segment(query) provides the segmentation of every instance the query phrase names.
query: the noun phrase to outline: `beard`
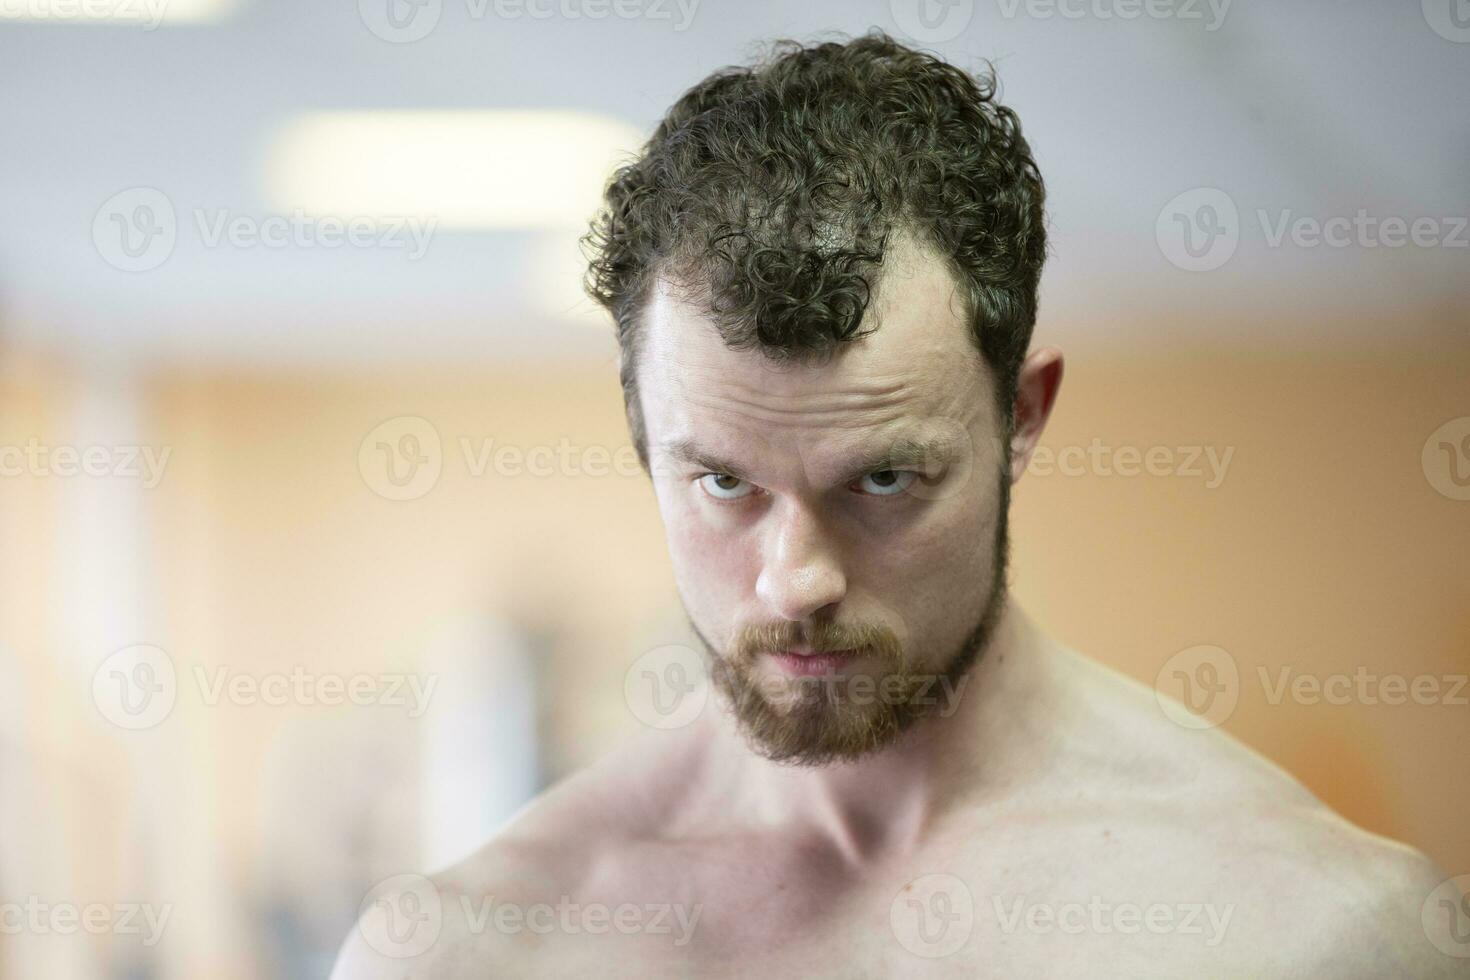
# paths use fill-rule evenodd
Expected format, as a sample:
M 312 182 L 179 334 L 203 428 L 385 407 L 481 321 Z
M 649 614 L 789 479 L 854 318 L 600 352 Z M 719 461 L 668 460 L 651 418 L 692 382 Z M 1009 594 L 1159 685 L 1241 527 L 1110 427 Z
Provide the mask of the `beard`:
M 964 640 L 934 665 L 906 650 L 891 628 L 875 624 L 846 625 L 820 620 L 803 629 L 803 623 L 786 621 L 742 629 L 730 654 L 722 657 L 691 620 L 690 624 L 711 659 L 711 679 L 726 701 L 750 747 L 765 758 L 790 765 L 818 766 L 853 761 L 888 746 L 933 712 L 940 701 L 936 691 L 957 699 L 967 676 L 989 646 L 1006 603 L 1009 554 L 1008 517 L 1010 492 L 1009 465 L 1001 470 L 999 502 L 992 553 L 992 578 L 989 592 Z M 762 678 L 757 669 L 762 655 L 800 646 L 819 652 L 852 651 L 852 661 L 875 664 L 874 669 L 843 670 L 831 675 Z

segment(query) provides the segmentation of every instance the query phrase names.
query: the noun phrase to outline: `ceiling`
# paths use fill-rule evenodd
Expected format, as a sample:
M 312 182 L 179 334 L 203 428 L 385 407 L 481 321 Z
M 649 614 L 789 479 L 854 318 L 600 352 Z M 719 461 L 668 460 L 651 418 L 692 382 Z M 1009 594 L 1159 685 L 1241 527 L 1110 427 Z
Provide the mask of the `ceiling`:
M 747 60 L 763 39 L 857 33 L 876 25 L 969 67 L 992 58 L 1048 181 L 1052 244 L 1038 337 L 1103 347 L 1157 343 L 1329 345 L 1470 336 L 1470 232 L 1456 226 L 1470 211 L 1470 31 L 1447 19 L 1455 0 L 1261 3 L 1200 0 L 759 0 L 478 0 L 359 0 L 358 4 L 233 0 L 216 18 L 146 26 L 0 18 L 0 331 L 49 348 L 146 360 L 310 364 L 607 356 L 609 329 L 576 307 L 576 227 L 439 227 L 419 260 L 398 249 L 212 246 L 193 216 L 226 212 L 259 221 L 280 207 L 266 179 L 281 132 L 305 114 L 361 110 L 576 109 L 646 133 L 678 94 L 716 67 Z M 140 272 L 118 267 L 98 248 L 94 225 L 109 198 L 138 187 L 162 192 L 180 217 L 168 260 Z M 1376 230 L 1350 232 L 1341 246 L 1312 241 L 1310 221 L 1351 220 L 1361 209 L 1367 219 L 1428 219 L 1422 244 L 1387 245 Z M 1229 258 L 1189 256 L 1167 237 L 1176 214 L 1220 218 L 1235 244 Z M 1218 202 L 1222 191 L 1236 216 L 1199 210 Z M 1300 217 L 1310 220 L 1297 242 L 1289 230 Z M 13 8 L 49 0 L 2 0 Z

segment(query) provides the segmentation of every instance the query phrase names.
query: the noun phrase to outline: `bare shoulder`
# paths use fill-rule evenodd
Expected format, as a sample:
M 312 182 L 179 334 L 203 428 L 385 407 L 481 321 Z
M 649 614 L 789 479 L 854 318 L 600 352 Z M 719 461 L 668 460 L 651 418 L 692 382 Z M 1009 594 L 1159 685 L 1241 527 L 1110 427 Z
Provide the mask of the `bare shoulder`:
M 436 873 L 398 875 L 376 888 L 339 953 L 332 980 L 434 980 L 486 976 L 488 969 L 514 976 L 553 955 L 577 963 L 576 936 L 614 934 L 644 910 L 625 902 L 603 901 L 610 893 L 605 885 L 610 869 L 634 842 L 648 810 L 656 807 L 657 786 L 648 786 L 640 774 L 659 771 L 649 764 L 649 742 L 637 739 L 592 766 L 566 778 L 529 803 L 504 829 L 467 858 Z M 672 932 L 680 923 L 671 920 L 667 926 Z
M 1274 975 L 1470 977 L 1470 960 L 1447 954 L 1429 935 L 1434 898 L 1445 894 L 1448 875 L 1416 849 L 1359 828 L 1326 806 L 1286 771 L 1219 729 L 1187 729 L 1170 720 L 1148 688 L 1068 650 L 1059 661 L 1074 680 L 1069 696 L 1079 721 L 1079 751 L 1091 754 L 1108 796 L 1117 792 L 1115 833 L 1126 840 L 1130 835 L 1151 854 L 1161 893 L 1201 895 L 1221 906 L 1233 906 L 1238 944 L 1257 965 L 1265 955 Z M 1456 950 L 1470 956 L 1469 942 Z

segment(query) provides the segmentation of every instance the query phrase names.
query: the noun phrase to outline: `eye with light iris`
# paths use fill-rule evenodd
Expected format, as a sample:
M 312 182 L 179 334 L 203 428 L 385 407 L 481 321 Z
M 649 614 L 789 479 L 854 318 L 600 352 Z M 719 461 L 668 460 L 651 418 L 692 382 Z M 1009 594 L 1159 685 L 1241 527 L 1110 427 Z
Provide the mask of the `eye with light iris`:
M 708 473 L 700 477 L 698 481 L 706 493 L 718 500 L 732 500 L 744 497 L 751 493 L 754 489 L 753 485 L 741 479 L 726 474 Z
M 900 494 L 907 490 L 918 477 L 918 473 L 913 471 L 888 469 L 874 472 L 866 475 L 859 480 L 856 486 L 861 492 L 876 496 L 888 496 Z

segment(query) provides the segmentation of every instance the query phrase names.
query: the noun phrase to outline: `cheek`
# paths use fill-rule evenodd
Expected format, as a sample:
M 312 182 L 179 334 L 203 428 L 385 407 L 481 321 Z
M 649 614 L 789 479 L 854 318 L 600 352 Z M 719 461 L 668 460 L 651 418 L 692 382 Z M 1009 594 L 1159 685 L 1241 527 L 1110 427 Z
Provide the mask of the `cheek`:
M 878 573 L 881 577 L 867 581 L 876 596 L 890 602 L 907 620 L 918 644 L 947 650 L 971 628 L 980 607 L 989 593 L 995 537 L 994 499 L 969 498 L 945 502 L 930 512 L 929 519 L 914 527 L 890 552 Z
M 926 590 L 944 582 L 971 578 L 975 569 L 987 567 L 994 541 L 996 500 L 992 496 L 969 492 L 931 503 L 922 518 L 905 528 L 887 551 L 893 564 L 901 566 L 906 580 L 920 580 Z
M 755 573 L 738 537 L 707 518 L 696 501 L 667 489 L 660 496 L 660 509 L 663 516 L 671 561 L 678 586 L 688 605 L 715 616 L 726 615 L 729 605 L 740 600 L 743 588 L 753 589 Z

